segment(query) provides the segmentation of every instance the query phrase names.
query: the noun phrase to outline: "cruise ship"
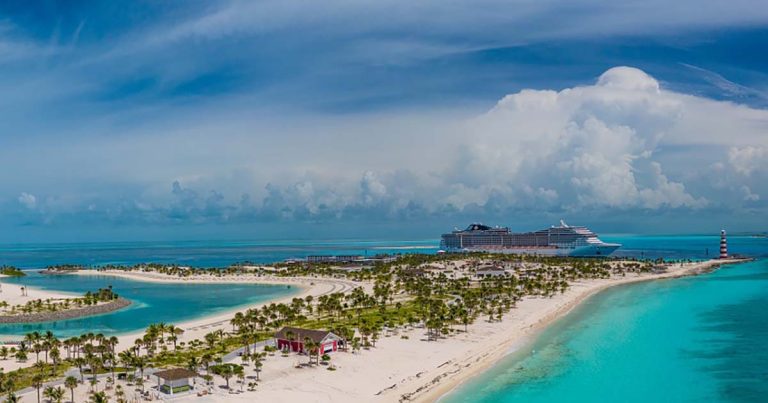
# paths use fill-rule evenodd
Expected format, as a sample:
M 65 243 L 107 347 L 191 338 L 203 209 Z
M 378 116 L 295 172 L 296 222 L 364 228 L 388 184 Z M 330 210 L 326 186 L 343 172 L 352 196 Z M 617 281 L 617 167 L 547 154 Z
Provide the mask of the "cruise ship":
M 597 235 L 587 228 L 582 226 L 570 226 L 561 220 L 560 225 L 533 232 L 513 233 L 506 227 L 492 227 L 478 223 L 473 223 L 463 230 L 456 230 L 442 235 L 441 248 L 447 252 L 488 252 L 518 254 L 532 254 L 546 256 L 570 256 L 591 257 L 608 256 L 621 246 L 620 244 L 603 242 Z

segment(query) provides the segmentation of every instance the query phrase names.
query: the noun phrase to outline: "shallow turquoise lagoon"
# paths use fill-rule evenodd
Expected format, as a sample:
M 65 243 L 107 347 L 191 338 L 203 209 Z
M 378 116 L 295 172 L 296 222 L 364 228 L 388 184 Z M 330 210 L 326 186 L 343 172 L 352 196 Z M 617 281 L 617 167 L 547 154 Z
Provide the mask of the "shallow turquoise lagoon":
M 768 259 L 750 263 L 723 267 L 717 272 L 697 277 L 649 282 L 609 289 L 591 298 L 570 314 L 545 331 L 531 344 L 508 356 L 488 371 L 441 399 L 442 403 L 473 402 L 767 402 L 768 395 Z
M 1 282 L 21 284 L 36 288 L 70 292 L 81 294 L 111 285 L 118 294 L 132 301 L 132 305 L 116 312 L 84 318 L 35 324 L 0 325 L 0 334 L 6 339 L 18 339 L 20 335 L 35 331 L 52 330 L 58 337 L 67 337 L 88 332 L 116 335 L 145 329 L 149 324 L 161 322 L 177 324 L 181 322 L 224 311 L 237 307 L 284 297 L 300 291 L 297 287 L 289 287 L 284 285 L 226 284 L 177 284 L 155 283 L 123 279 L 112 276 L 43 275 L 28 270 L 28 276 L 20 278 L 4 278 Z

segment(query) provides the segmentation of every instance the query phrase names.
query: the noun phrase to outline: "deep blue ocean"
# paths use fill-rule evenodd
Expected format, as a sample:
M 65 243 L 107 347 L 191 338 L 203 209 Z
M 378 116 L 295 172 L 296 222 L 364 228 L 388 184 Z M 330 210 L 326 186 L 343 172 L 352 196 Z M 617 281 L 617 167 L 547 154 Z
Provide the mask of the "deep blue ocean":
M 689 278 L 648 282 L 609 289 L 594 296 L 526 345 L 441 400 L 445 402 L 760 402 L 768 401 L 768 285 L 768 239 L 730 236 L 729 252 L 757 257 L 755 262 L 725 267 L 710 274 Z M 136 303 L 127 309 L 104 315 L 49 324 L 16 326 L 0 325 L 0 335 L 17 335 L 50 327 L 62 337 L 87 331 L 117 334 L 138 330 L 158 321 L 175 323 L 238 306 L 288 295 L 296 289 L 250 285 L 185 285 L 145 283 L 104 276 L 72 279 L 67 276 L 41 276 L 35 270 L 52 264 L 69 263 L 92 265 L 156 262 L 217 268 L 241 261 L 269 262 L 315 254 L 435 253 L 438 239 L 409 241 L 369 241 L 351 240 L 329 241 L 112 243 L 0 246 L 0 262 L 29 269 L 30 276 L 17 279 L 2 279 L 36 287 L 80 293 L 108 285 Z M 623 243 L 616 255 L 648 258 L 703 259 L 717 256 L 719 236 L 603 236 L 603 240 Z
M 439 240 L 430 239 L 411 241 L 335 240 L 327 241 L 284 240 L 278 241 L 203 241 L 157 242 L 84 243 L 0 245 L 0 264 L 12 265 L 22 268 L 43 268 L 49 265 L 64 264 L 76 264 L 98 266 L 110 264 L 129 265 L 148 262 L 185 265 L 199 267 L 223 267 L 240 262 L 270 263 L 292 258 L 303 258 L 309 255 L 356 255 L 371 256 L 384 253 L 390 254 L 401 253 L 435 253 L 438 249 Z

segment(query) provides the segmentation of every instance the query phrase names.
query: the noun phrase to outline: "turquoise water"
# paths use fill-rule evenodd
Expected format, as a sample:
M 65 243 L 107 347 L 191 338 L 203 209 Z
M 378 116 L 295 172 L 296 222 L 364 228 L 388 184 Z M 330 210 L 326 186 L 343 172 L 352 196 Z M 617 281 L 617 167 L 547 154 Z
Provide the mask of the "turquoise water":
M 463 385 L 442 399 L 441 403 L 471 402 L 768 402 L 768 315 L 765 310 L 768 299 L 768 239 L 732 238 L 733 249 L 759 256 L 760 260 L 746 264 L 726 266 L 715 272 L 696 277 L 648 282 L 608 289 L 591 298 L 567 316 L 543 332 L 533 343 L 508 356 L 486 372 Z M 682 254 L 701 249 L 696 239 L 691 244 L 679 239 L 655 246 Z
M 26 277 L 18 278 L 3 278 L 2 283 L 14 283 L 42 289 L 70 292 L 81 294 L 111 285 L 118 294 L 132 301 L 133 305 L 118 311 L 101 315 L 69 320 L 34 324 L 0 325 L 0 334 L 6 339 L 19 339 L 15 337 L 34 331 L 52 330 L 58 337 L 67 337 L 88 332 L 116 335 L 145 329 L 151 323 L 164 322 L 174 324 L 231 309 L 236 307 L 284 297 L 300 290 L 295 287 L 279 285 L 231 284 L 171 284 L 136 281 L 106 276 L 45 275 L 30 271 Z

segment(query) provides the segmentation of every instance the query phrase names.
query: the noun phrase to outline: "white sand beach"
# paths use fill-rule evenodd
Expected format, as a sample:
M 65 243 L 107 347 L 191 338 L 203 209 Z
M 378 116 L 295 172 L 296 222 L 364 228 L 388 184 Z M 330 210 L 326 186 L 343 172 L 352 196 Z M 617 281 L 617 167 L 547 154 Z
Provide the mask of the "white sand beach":
M 17 284 L 13 284 L 2 282 L 2 278 L 10 277 L 6 275 L 0 275 L 0 301 L 6 302 L 9 306 L 18 305 L 23 305 L 30 301 L 38 300 L 57 299 L 80 297 L 80 295 L 38 289 Z M 23 363 L 9 357 L 9 359 L 0 362 L 0 368 L 6 372 L 32 365 L 33 359 Z M 13 337 L 4 341 L 17 341 L 21 339 L 20 337 Z M 25 289 L 23 294 L 21 288 Z
M 285 358 L 279 354 L 267 357 L 256 390 L 251 392 L 232 393 L 219 387 L 220 380 L 211 388 L 212 394 L 202 397 L 192 394 L 185 397 L 176 397 L 173 401 L 196 402 L 249 402 L 253 401 L 288 402 L 304 401 L 323 402 L 400 402 L 405 401 L 434 402 L 464 381 L 486 369 L 501 358 L 524 345 L 549 324 L 565 315 L 586 298 L 609 287 L 641 281 L 657 280 L 696 274 L 722 264 L 736 262 L 730 259 L 673 265 L 667 272 L 651 274 L 629 274 L 625 277 L 575 282 L 566 292 L 550 298 L 526 297 L 499 322 L 489 323 L 481 318 L 469 326 L 468 330 L 436 341 L 426 341 L 424 328 L 415 328 L 384 334 L 375 347 L 356 353 L 338 351 L 332 354 L 331 362 L 337 370 L 328 372 L 325 366 L 300 367 L 296 365 L 307 361 L 307 356 L 291 354 Z M 282 279 L 242 276 L 227 278 L 226 282 L 245 281 L 272 283 L 280 280 L 307 286 L 301 295 L 319 295 L 326 292 L 344 291 L 357 284 L 341 280 L 308 278 L 287 280 Z M 184 341 L 195 338 L 222 326 L 227 326 L 231 312 L 177 325 L 187 330 L 183 336 Z M 149 281 L 210 281 L 210 278 L 175 279 L 159 274 L 118 272 L 108 274 Z M 128 347 L 136 335 L 121 336 L 121 348 Z M 252 381 L 253 370 L 246 365 L 246 372 Z M 85 397 L 87 390 L 83 385 L 78 393 Z M 233 380 L 232 390 L 240 390 L 240 386 Z
M 69 298 L 76 297 L 80 297 L 81 295 L 67 293 L 55 291 L 43 290 L 31 287 L 26 287 L 22 284 L 13 284 L 1 281 L 4 278 L 10 277 L 6 275 L 0 275 L 0 301 L 6 302 L 9 305 L 23 305 L 30 301 L 39 300 Z M 25 293 L 22 295 L 22 287 L 25 287 Z

